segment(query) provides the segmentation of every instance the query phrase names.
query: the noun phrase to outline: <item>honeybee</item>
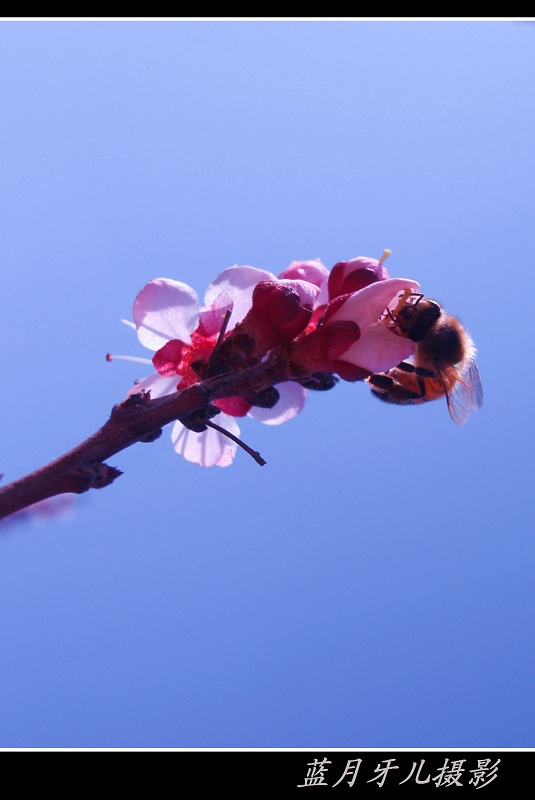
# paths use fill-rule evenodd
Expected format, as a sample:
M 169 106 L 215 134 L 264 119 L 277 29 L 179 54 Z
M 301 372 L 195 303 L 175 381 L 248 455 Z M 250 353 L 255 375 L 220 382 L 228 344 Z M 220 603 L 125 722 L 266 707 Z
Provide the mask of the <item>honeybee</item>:
M 482 404 L 483 394 L 479 373 L 475 360 L 476 351 L 472 339 L 456 317 L 445 312 L 437 302 L 408 291 L 393 312 L 387 310 L 384 322 L 390 325 L 395 332 L 416 342 L 416 352 L 411 362 L 405 361 L 385 373 L 373 374 L 367 379 L 375 395 L 383 401 L 400 404 L 418 404 L 445 396 L 451 418 L 456 424 L 463 424 L 468 418 L 472 409 L 479 410 Z

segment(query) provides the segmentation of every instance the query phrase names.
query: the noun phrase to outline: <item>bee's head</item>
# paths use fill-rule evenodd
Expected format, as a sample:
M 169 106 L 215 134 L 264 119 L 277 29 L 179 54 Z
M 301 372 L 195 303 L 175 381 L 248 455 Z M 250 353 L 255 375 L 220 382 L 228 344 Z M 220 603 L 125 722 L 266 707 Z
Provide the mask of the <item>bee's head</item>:
M 434 301 L 424 298 L 415 304 L 407 304 L 399 312 L 397 321 L 400 328 L 406 332 L 408 338 L 415 342 L 422 341 L 439 318 L 442 312 L 441 307 Z

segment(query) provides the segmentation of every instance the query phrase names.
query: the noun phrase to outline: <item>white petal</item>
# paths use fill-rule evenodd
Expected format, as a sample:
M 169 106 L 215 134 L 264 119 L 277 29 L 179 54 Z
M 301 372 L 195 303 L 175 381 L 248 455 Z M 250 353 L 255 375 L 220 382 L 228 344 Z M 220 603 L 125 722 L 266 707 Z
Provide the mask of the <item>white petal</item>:
M 141 343 L 150 349 L 155 350 L 159 349 L 170 340 L 178 339 L 188 344 L 192 341 L 190 334 L 196 329 L 198 322 L 199 300 L 194 290 L 186 284 L 168 279 L 160 278 L 151 281 L 139 292 L 134 303 L 133 314 L 138 331 L 138 336 Z
M 206 336 L 211 336 L 220 332 L 227 310 L 232 312 L 233 306 L 233 299 L 225 292 L 221 292 L 216 299 L 213 304 L 200 310 L 199 319 Z
M 276 425 L 281 424 L 295 417 L 302 409 L 306 399 L 307 391 L 300 384 L 291 381 L 278 384 L 276 387 L 280 394 L 280 399 L 273 408 L 269 409 L 254 407 L 247 414 L 256 420 L 269 425 Z
M 385 310 L 397 297 L 404 289 L 416 290 L 420 287 L 417 282 L 407 279 L 393 278 L 371 284 L 351 295 L 329 319 L 329 321 L 344 320 L 350 320 L 356 322 L 361 328 L 374 323 L 379 319 Z
M 161 376 L 157 372 L 135 384 L 128 392 L 127 397 L 145 391 L 150 391 L 151 397 L 153 399 L 171 394 L 177 391 L 177 385 L 180 379 L 179 375 L 166 378 Z
M 206 306 L 211 305 L 217 298 L 220 292 L 225 291 L 232 299 L 234 304 L 230 321 L 229 329 L 233 328 L 237 323 L 242 321 L 251 307 L 251 299 L 254 288 L 261 281 L 276 281 L 276 276 L 267 271 L 247 266 L 235 266 L 224 270 L 209 286 L 206 292 L 204 302 Z
M 200 466 L 208 467 L 216 465 L 221 467 L 231 465 L 237 449 L 237 444 L 219 432 L 211 428 L 201 433 L 196 433 L 186 428 L 179 422 L 175 422 L 172 429 L 171 438 L 176 451 L 187 460 Z M 233 434 L 238 437 L 240 430 L 234 418 L 221 412 L 213 421 Z

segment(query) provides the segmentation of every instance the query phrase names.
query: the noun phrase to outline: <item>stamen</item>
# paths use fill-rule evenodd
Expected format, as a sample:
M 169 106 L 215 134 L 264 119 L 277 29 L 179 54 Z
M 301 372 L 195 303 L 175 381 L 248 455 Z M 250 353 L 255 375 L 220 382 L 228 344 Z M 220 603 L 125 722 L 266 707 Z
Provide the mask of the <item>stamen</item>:
M 397 305 L 393 311 L 385 310 L 385 317 L 381 320 L 382 324 L 389 324 L 394 317 L 394 320 L 403 307 L 407 304 L 408 300 L 411 296 L 413 294 L 411 289 L 407 288 L 402 293 Z
M 110 363 L 113 359 L 120 360 L 130 361 L 149 365 L 153 366 L 153 362 L 149 359 L 138 357 L 129 356 L 121 355 L 113 355 L 107 352 L 106 357 L 106 361 Z
M 390 256 L 392 251 L 388 249 L 385 249 L 381 258 L 379 261 L 379 265 L 383 265 L 384 261 Z
M 134 329 L 135 330 L 137 330 L 135 323 L 125 319 L 121 319 L 120 321 L 124 324 Z
M 406 304 L 413 293 L 410 288 L 406 288 L 402 293 L 402 294 L 395 309 L 392 311 L 393 316 L 397 316 L 401 310 Z

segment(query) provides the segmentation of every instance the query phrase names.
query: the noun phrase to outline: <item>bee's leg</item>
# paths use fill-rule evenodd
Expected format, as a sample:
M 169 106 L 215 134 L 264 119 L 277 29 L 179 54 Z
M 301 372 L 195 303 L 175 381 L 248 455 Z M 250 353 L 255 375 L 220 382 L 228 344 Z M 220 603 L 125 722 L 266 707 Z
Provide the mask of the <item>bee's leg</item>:
M 388 389 L 394 384 L 394 380 L 386 374 L 371 374 L 367 379 L 368 382 L 374 386 L 381 389 Z
M 425 378 L 436 378 L 439 376 L 436 372 L 419 367 L 415 367 L 414 365 L 409 362 L 402 362 L 396 366 L 397 368 L 403 371 L 414 374 L 417 376 Z
M 420 394 L 416 393 L 397 383 L 394 383 L 388 391 L 383 390 L 371 387 L 372 394 L 385 402 L 401 404 L 411 403 L 420 401 L 425 398 Z
M 372 391 L 374 395 L 385 402 L 404 403 L 419 401 L 425 397 L 425 385 L 422 379 L 418 377 L 418 384 L 419 392 L 412 391 L 388 375 L 382 374 L 373 374 L 367 380 L 371 385 Z

